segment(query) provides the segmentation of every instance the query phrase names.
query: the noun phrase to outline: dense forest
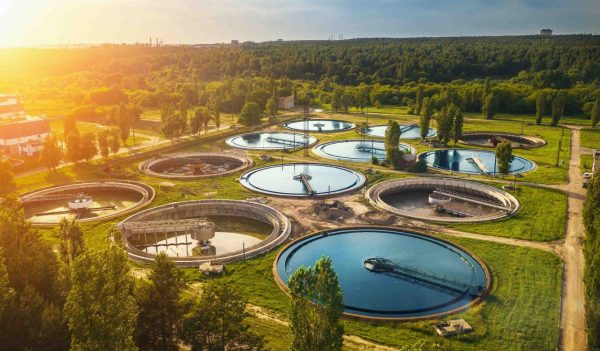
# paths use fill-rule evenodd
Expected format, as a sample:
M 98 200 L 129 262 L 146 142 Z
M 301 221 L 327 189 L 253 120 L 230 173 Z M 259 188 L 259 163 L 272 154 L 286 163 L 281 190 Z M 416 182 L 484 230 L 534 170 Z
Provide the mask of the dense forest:
M 481 93 L 493 93 L 497 113 L 536 113 L 536 95 L 541 91 L 546 97 L 546 111 L 550 110 L 552 99 L 564 92 L 564 110 L 567 115 L 589 114 L 593 103 L 600 95 L 600 36 L 586 35 L 543 37 L 536 36 L 392 39 L 362 39 L 338 41 L 316 41 L 245 43 L 234 45 L 153 47 L 140 45 L 110 45 L 73 49 L 0 49 L 0 92 L 21 92 L 29 100 L 50 100 L 69 105 L 98 107 L 129 103 L 148 109 L 183 101 L 191 106 L 208 104 L 211 97 L 218 98 L 221 112 L 239 113 L 245 101 L 255 101 L 263 110 L 269 97 L 294 94 L 301 99 L 309 99 L 310 104 L 330 106 L 337 88 L 346 94 L 346 105 L 360 108 L 376 105 L 414 105 L 420 88 L 425 97 L 446 92 L 463 111 L 481 112 Z

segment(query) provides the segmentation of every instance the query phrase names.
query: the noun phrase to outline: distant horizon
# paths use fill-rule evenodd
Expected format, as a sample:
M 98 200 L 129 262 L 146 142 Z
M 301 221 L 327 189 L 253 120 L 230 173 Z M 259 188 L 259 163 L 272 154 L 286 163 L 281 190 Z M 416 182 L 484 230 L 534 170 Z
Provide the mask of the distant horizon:
M 381 37 L 374 36 L 366 37 L 357 37 L 338 39 L 321 39 L 317 38 L 291 39 L 280 38 L 276 39 L 259 41 L 255 40 L 238 40 L 239 44 L 250 43 L 254 43 L 258 44 L 276 42 L 303 42 L 316 41 L 329 42 L 359 40 L 391 40 L 414 39 L 433 39 L 456 38 L 489 38 L 512 37 L 532 37 L 541 36 L 538 30 L 538 33 L 508 34 L 470 35 L 444 36 L 413 36 Z M 146 45 L 150 44 L 150 38 L 145 42 L 141 41 L 133 42 L 95 42 L 43 44 L 37 44 L 18 46 L 4 46 L 0 45 L 0 49 L 52 48 L 79 47 L 90 47 L 106 45 Z M 218 42 L 162 42 L 160 46 L 197 46 L 206 45 L 230 45 L 232 41 L 237 39 L 234 38 L 228 41 Z M 553 33 L 550 37 L 581 36 L 600 36 L 600 33 L 592 33 L 582 32 L 580 33 Z M 156 38 L 152 38 L 154 47 Z
M 1 0 L 0 5 L 0 47 L 31 47 L 65 45 L 94 45 L 106 43 L 148 43 L 150 38 L 160 38 L 171 44 L 227 43 L 232 40 L 261 42 L 278 40 L 319 40 L 363 37 L 392 38 L 520 35 L 524 33 L 537 34 L 541 28 L 551 28 L 557 33 L 600 33 L 600 3 L 596 0 L 464 0 L 299 0 L 292 1 L 270 0 L 171 0 L 167 2 L 150 2 L 144 0 Z

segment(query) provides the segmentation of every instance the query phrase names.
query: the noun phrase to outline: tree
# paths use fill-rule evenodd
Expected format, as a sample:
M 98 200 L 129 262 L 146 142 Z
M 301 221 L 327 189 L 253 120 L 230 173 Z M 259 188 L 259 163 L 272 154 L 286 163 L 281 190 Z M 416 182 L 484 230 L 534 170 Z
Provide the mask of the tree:
M 91 160 L 95 157 L 98 152 L 96 137 L 93 133 L 87 133 L 83 134 L 80 140 L 80 154 L 81 158 L 89 162 Z
M 140 121 L 143 112 L 142 108 L 137 105 L 129 104 L 131 105 L 127 105 L 127 116 L 129 120 L 131 132 L 132 132 L 132 136 L 135 143 L 136 138 L 135 137 L 135 127 L 136 123 Z
M 415 111 L 417 115 L 420 115 L 422 110 L 423 104 L 423 87 L 420 83 L 417 88 L 415 103 Z
M 357 87 L 354 102 L 357 108 L 361 108 L 360 109 L 362 113 L 364 109 L 368 104 L 369 106 L 370 92 L 370 87 L 363 83 Z
M 62 158 L 62 151 L 59 145 L 58 146 L 58 141 L 54 135 L 50 135 L 44 140 L 43 147 L 41 151 L 39 156 L 41 165 L 42 164 L 49 170 L 55 171 L 57 166 L 59 165 Z
M 180 104 L 178 113 L 175 110 L 175 106 L 172 104 L 166 104 L 161 107 L 161 131 L 167 138 L 171 139 L 180 137 L 184 134 L 187 126 L 187 109 L 184 104 Z
M 61 313 L 62 297 L 58 282 L 58 262 L 52 249 L 31 226 L 25 216 L 18 198 L 13 195 L 9 195 L 0 200 L 0 247 L 4 248 L 0 254 L 0 259 L 3 263 L 8 276 L 9 286 L 13 292 L 12 297 L 0 317 L 0 331 L 1 349 L 6 350 L 65 350 L 67 346 L 67 330 Z
M 433 115 L 433 104 L 428 97 L 423 100 L 423 106 L 422 110 L 423 114 L 419 117 L 420 135 L 421 139 L 424 141 L 429 133 L 429 127 L 431 119 Z
M 399 145 L 401 133 L 400 127 L 396 121 L 390 120 L 387 127 L 385 134 L 385 139 L 384 143 L 386 152 L 386 158 L 390 164 L 394 169 L 398 169 L 400 165 L 401 153 L 399 149 Z
M 330 258 L 321 258 L 316 263 L 314 269 L 301 267 L 292 274 L 288 284 L 291 297 L 290 324 L 293 338 L 291 349 L 295 351 L 305 351 L 324 350 L 333 351 L 342 349 L 344 328 L 340 321 L 343 311 L 343 303 L 342 292 Z
M 220 127 L 221 123 L 220 119 L 220 115 L 221 103 L 219 98 L 218 95 L 212 95 L 210 99 L 209 104 L 211 110 L 212 110 L 213 118 L 217 131 Z
M 71 162 L 77 163 L 83 159 L 82 155 L 81 144 L 81 136 L 77 133 L 70 133 L 66 135 L 65 147 L 66 149 L 66 159 Z
M 120 133 L 120 137 L 124 145 L 126 145 L 126 142 L 130 135 L 132 123 L 131 116 L 126 105 L 120 105 L 117 109 L 115 113 L 115 119 Z
M 10 287 L 9 282 L 8 271 L 7 273 L 1 246 L 0 249 L 0 319 L 1 321 L 5 309 L 14 296 L 14 290 Z
M 97 142 L 99 151 L 102 158 L 106 160 L 108 157 L 110 153 L 110 144 L 109 146 L 110 132 L 107 130 L 103 130 L 97 134 Z
M 60 267 L 60 273 L 63 293 L 66 295 L 70 289 L 71 285 L 70 278 L 72 265 L 75 259 L 85 252 L 85 245 L 83 237 L 83 231 L 74 218 L 72 219 L 63 218 L 59 223 L 59 225 L 55 230 L 59 240 L 58 258 L 61 264 Z
M 457 107 L 454 113 L 454 119 L 453 134 L 454 144 L 456 145 L 457 141 L 462 137 L 463 133 L 463 128 L 464 118 L 462 113 Z
M 482 101 L 483 101 L 490 95 L 491 91 L 491 81 L 490 77 L 486 77 L 484 84 L 482 95 Z
M 267 102 L 266 108 L 269 114 L 269 119 L 270 121 L 274 121 L 277 115 L 278 111 L 278 100 L 275 92 Z
M 190 122 L 190 126 L 192 133 L 196 134 L 199 130 L 200 126 L 204 126 L 205 135 L 208 130 L 208 123 L 213 117 L 210 112 L 206 107 L 199 107 L 195 112 Z
M 66 116 L 63 121 L 63 133 L 65 140 L 66 140 L 69 135 L 75 133 L 75 134 L 79 134 L 79 132 L 76 125 L 76 121 L 74 116 L 75 115 L 71 114 L 67 116 Z
M 134 329 L 137 316 L 137 308 L 132 294 L 133 286 L 133 279 L 129 271 L 129 265 L 124 251 L 116 246 L 112 245 L 102 251 L 90 250 L 79 256 L 73 263 L 71 275 L 72 286 L 65 305 L 65 312 L 71 337 L 71 350 L 136 350 L 133 337 Z
M 334 111 L 334 112 L 338 112 L 342 107 L 342 101 L 343 91 L 340 87 L 336 87 L 333 92 L 332 94 L 331 101 L 331 106 Z
M 247 126 L 255 126 L 260 124 L 261 118 L 260 114 L 261 110 L 259 106 L 256 102 L 246 102 L 243 107 L 240 114 L 239 121 L 242 125 Z
M 562 117 L 564 112 L 565 96 L 563 92 L 559 92 L 552 102 L 552 120 L 551 125 L 554 126 L 558 125 L 559 122 Z
M 349 111 L 349 107 L 351 106 L 353 99 L 352 95 L 351 95 L 346 92 L 344 92 L 341 98 L 341 106 L 343 111 L 347 113 Z
M 111 129 L 109 133 L 110 133 L 110 135 L 108 139 L 109 148 L 113 155 L 117 154 L 121 146 L 120 141 L 119 133 L 118 129 Z
M 498 144 L 495 151 L 496 156 L 496 160 L 498 167 L 498 172 L 503 175 L 507 175 L 510 171 L 510 165 L 513 159 L 512 151 L 512 147 L 510 142 L 505 141 Z
M 175 269 L 175 265 L 163 252 L 155 257 L 155 263 L 149 276 L 149 283 L 141 282 L 136 290 L 136 298 L 139 309 L 136 331 L 136 344 L 142 350 L 179 350 L 179 341 L 177 337 L 181 324 L 183 315 L 183 309 L 180 300 L 180 295 L 184 286 L 182 272 Z
M 590 350 L 600 350 L 600 310 L 596 307 L 600 305 L 600 271 L 598 267 L 600 264 L 600 170 L 596 172 L 588 184 L 587 191 L 582 212 L 584 225 L 587 233 L 584 243 L 585 266 L 584 275 L 586 303 L 586 322 L 588 338 L 588 345 Z
M 451 140 L 453 132 L 455 115 L 457 110 L 453 104 L 443 107 L 436 115 L 436 120 L 438 131 L 438 140 L 445 145 Z
M 546 100 L 545 95 L 542 91 L 538 91 L 536 95 L 536 124 L 539 125 L 541 124 L 543 117 L 544 116 Z
M 0 160 L 0 195 L 3 195 L 15 190 L 16 187 L 14 181 L 14 176 L 11 170 L 11 167 L 8 161 L 4 160 Z
M 488 94 L 484 99 L 483 101 L 482 108 L 483 117 L 487 119 L 491 119 L 494 117 L 495 113 L 495 98 L 493 94 Z
M 592 127 L 596 127 L 596 126 L 600 121 L 600 98 L 597 98 L 595 101 L 591 111 L 591 119 Z
M 263 349 L 263 339 L 250 331 L 249 326 L 244 320 L 250 315 L 246 310 L 247 301 L 232 283 L 225 281 L 210 281 L 204 288 L 200 299 L 193 301 L 191 311 L 186 314 L 184 318 L 182 333 L 182 340 L 192 347 L 192 351 L 212 351 L 239 350 L 258 351 Z

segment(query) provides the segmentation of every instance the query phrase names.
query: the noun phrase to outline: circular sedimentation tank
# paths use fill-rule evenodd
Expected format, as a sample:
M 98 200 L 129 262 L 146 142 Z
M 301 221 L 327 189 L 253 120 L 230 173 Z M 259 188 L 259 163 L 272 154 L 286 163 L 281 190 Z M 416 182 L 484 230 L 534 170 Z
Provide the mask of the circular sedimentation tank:
M 364 175 L 348 168 L 328 164 L 310 163 L 289 163 L 269 166 L 249 171 L 241 176 L 240 183 L 245 187 L 251 190 L 269 195 L 295 197 L 313 197 L 335 195 L 352 191 L 358 189 L 364 185 L 366 180 Z
M 314 153 L 322 157 L 341 161 L 362 162 L 372 162 L 374 157 L 381 161 L 386 160 L 385 142 L 378 140 L 339 140 L 324 143 L 316 146 L 313 150 Z M 414 160 L 416 156 L 416 150 L 407 144 L 399 144 L 399 149 L 403 152 L 403 156 L 407 161 Z
M 318 259 L 325 256 L 331 257 L 343 294 L 344 311 L 347 316 L 375 320 L 411 320 L 437 317 L 463 310 L 476 303 L 485 295 L 490 283 L 490 274 L 482 261 L 464 249 L 447 241 L 422 234 L 397 229 L 377 227 L 360 227 L 333 230 L 322 232 L 302 238 L 286 246 L 274 262 L 274 274 L 279 286 L 286 290 L 289 277 L 300 267 L 313 266 Z
M 314 145 L 318 140 L 314 137 L 309 135 L 307 139 L 303 134 L 288 132 L 258 132 L 256 133 L 247 133 L 231 137 L 226 140 L 226 143 L 231 146 L 236 148 L 256 150 L 287 150 L 300 149 Z
M 401 133 L 400 139 L 420 139 L 420 127 L 415 124 L 409 124 L 407 125 L 400 125 Z M 385 133 L 387 129 L 387 125 L 376 125 L 368 127 L 362 130 L 363 134 L 370 136 L 376 137 L 383 138 L 385 137 Z M 437 134 L 436 128 L 429 128 L 427 138 L 435 137 Z
M 252 159 L 245 155 L 237 153 L 227 152 L 204 152 L 200 153 L 192 153 L 165 155 L 152 159 L 144 161 L 139 165 L 139 169 L 145 173 L 157 177 L 182 180 L 207 178 L 232 174 L 251 167 L 253 163 Z
M 331 119 L 309 119 L 307 122 L 307 128 L 309 132 L 323 132 L 321 133 L 347 131 L 353 129 L 355 126 L 355 124 L 347 121 Z M 296 120 L 283 123 L 282 125 L 284 128 L 296 131 L 305 131 L 305 120 Z
M 521 148 L 525 149 L 534 148 L 546 145 L 546 141 L 540 138 L 535 136 L 521 135 L 498 132 L 467 132 L 469 133 L 464 133 L 459 142 L 463 144 L 482 147 L 495 147 L 498 143 L 506 141 L 510 143 L 513 148 Z
M 390 180 L 379 183 L 370 188 L 366 195 L 372 205 L 377 208 L 398 215 L 421 220 L 449 222 L 476 222 L 496 220 L 513 215 L 520 209 L 520 203 L 513 195 L 501 189 L 491 186 L 476 182 L 453 178 L 421 177 Z
M 210 262 L 228 263 L 265 253 L 286 241 L 291 231 L 291 223 L 287 217 L 274 208 L 254 202 L 230 200 L 195 200 L 168 204 L 145 210 L 129 217 L 119 224 L 122 235 L 122 240 L 130 258 L 136 261 L 148 263 L 153 261 L 157 253 L 164 252 L 180 267 L 191 267 Z
M 423 153 L 418 157 L 422 160 L 426 162 L 428 166 L 439 170 L 456 172 L 470 174 L 477 174 L 490 175 L 498 173 L 495 152 L 493 151 L 472 149 L 443 149 Z M 531 161 L 525 158 L 518 156 L 514 156 L 510 166 L 510 174 L 515 174 L 527 172 L 535 168 L 535 164 Z
M 154 189 L 146 184 L 127 181 L 109 181 L 84 182 L 44 188 L 21 195 L 20 197 L 26 217 L 36 226 L 55 226 L 63 217 L 76 218 L 81 222 L 86 222 L 112 219 L 140 209 L 150 204 L 155 195 Z

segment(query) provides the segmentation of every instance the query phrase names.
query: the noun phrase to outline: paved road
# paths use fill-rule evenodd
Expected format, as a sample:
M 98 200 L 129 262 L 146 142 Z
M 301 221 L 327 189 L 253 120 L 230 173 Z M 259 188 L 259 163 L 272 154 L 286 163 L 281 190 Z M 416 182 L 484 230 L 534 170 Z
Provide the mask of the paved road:
M 584 260 L 582 248 L 585 233 L 583 225 L 582 214 L 583 203 L 585 196 L 585 190 L 582 186 L 583 179 L 580 168 L 580 130 L 574 127 L 571 131 L 571 158 L 569 166 L 569 182 L 565 189 L 568 195 L 568 210 L 567 231 L 563 250 L 564 264 L 560 330 L 559 350 L 570 351 L 587 351 L 587 338 L 585 322 L 585 301 L 583 275 L 584 269 Z

